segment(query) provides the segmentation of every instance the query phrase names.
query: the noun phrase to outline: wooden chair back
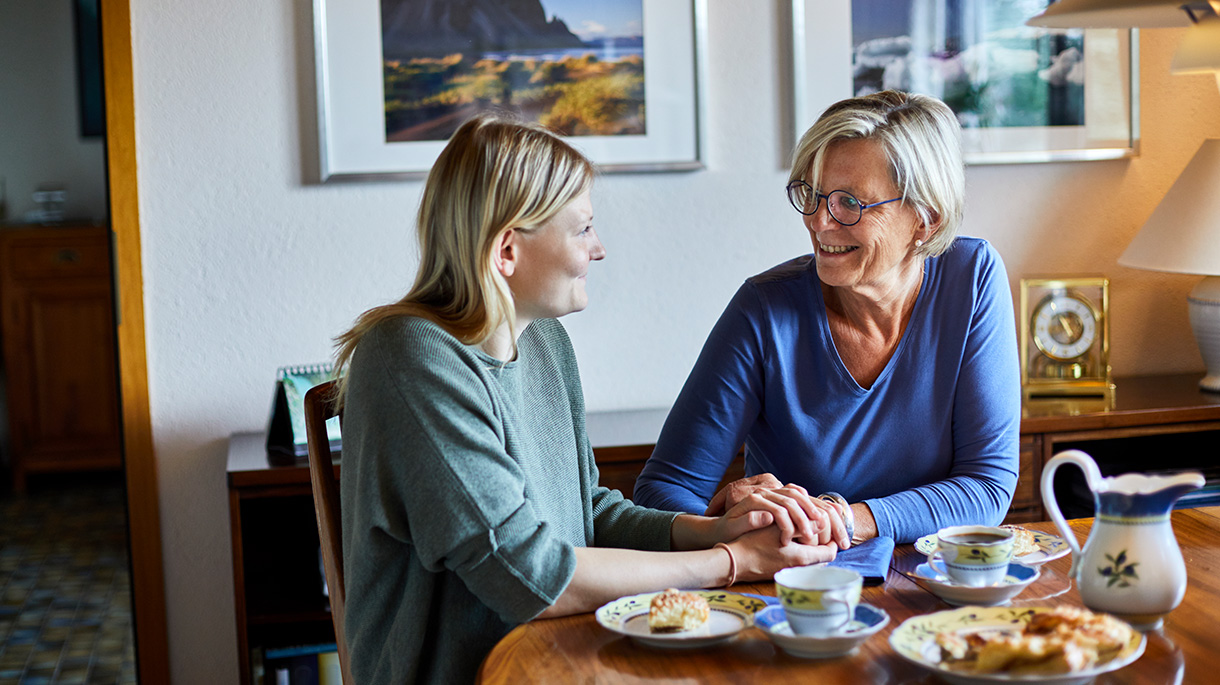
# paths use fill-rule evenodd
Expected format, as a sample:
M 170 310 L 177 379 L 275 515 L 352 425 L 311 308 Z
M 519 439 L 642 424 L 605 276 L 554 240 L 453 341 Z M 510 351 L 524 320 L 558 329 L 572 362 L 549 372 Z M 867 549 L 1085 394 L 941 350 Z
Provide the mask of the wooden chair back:
M 336 476 L 326 426 L 326 420 L 342 414 L 336 408 L 337 382 L 329 381 L 310 388 L 304 399 L 304 408 L 308 448 L 309 468 L 323 561 L 343 681 L 344 685 L 355 685 L 350 673 L 350 666 L 344 627 L 345 597 L 339 481 Z

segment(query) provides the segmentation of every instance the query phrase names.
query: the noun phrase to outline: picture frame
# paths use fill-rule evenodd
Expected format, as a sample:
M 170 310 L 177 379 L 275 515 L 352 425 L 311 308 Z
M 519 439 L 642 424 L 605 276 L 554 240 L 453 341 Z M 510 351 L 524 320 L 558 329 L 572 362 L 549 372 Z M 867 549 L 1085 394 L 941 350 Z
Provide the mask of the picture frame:
M 76 0 L 73 5 L 74 30 L 77 76 L 77 93 L 79 106 L 80 134 L 81 138 L 100 138 L 105 132 L 105 117 L 102 78 L 101 36 L 99 12 L 99 0 Z
M 382 0 L 314 0 L 314 21 L 320 182 L 423 179 L 446 143 L 446 139 L 389 141 L 383 69 L 391 63 L 384 59 L 380 15 Z M 640 0 L 643 9 L 641 40 L 647 69 L 643 82 L 642 133 L 607 135 L 569 135 L 564 138 L 591 159 L 600 172 L 692 171 L 705 168 L 706 156 L 703 129 L 706 119 L 706 0 Z
M 1021 109 L 1028 118 L 1040 115 L 1030 103 L 1056 101 L 1056 107 L 1046 106 L 1047 123 L 1037 124 L 984 121 L 974 113 L 961 111 L 944 92 L 925 92 L 924 84 L 943 87 L 949 83 L 948 66 L 935 72 L 935 78 L 912 78 L 904 84 L 901 70 L 885 77 L 904 86 L 886 86 L 933 95 L 947 101 L 963 122 L 963 150 L 965 162 L 972 165 L 1121 159 L 1137 155 L 1139 148 L 1139 114 L 1138 29 L 1089 29 L 1069 32 L 1063 40 L 1082 46 L 1078 69 L 1065 79 L 1066 69 L 1055 76 L 1046 62 L 1064 54 L 1038 56 L 1044 61 L 1000 77 L 981 78 L 965 64 L 951 74 L 956 77 L 964 73 L 968 93 L 1019 93 L 1034 78 L 1067 80 L 1067 86 L 1057 86 L 1054 96 L 1017 99 L 1010 109 L 987 104 L 988 118 L 996 112 Z M 794 125 L 796 141 L 828 105 L 856 94 L 858 74 L 877 67 L 865 57 L 869 46 L 855 41 L 855 35 L 885 36 L 900 0 L 792 0 Z M 929 54 L 912 49 L 902 54 L 909 74 L 915 74 L 933 60 L 936 67 L 946 63 L 980 44 L 960 45 L 960 52 L 944 50 Z M 1024 36 L 1047 35 L 1050 29 L 1025 27 L 1022 20 L 1006 27 L 1011 32 Z M 901 50 L 903 37 L 910 46 L 921 42 L 906 36 L 895 36 L 892 49 Z M 854 16 L 856 5 L 867 6 L 869 17 Z M 988 12 L 1004 6 L 1004 2 L 988 3 Z M 933 27 L 932 34 L 949 34 Z M 1061 104 L 1070 97 L 1071 108 Z

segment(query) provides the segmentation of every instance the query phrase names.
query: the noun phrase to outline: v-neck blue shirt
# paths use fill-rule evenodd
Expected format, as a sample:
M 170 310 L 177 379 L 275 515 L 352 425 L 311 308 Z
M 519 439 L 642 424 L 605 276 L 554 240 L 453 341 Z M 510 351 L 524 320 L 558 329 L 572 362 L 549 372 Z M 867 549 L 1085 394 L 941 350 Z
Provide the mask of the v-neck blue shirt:
M 664 426 L 655 449 L 636 484 L 633 499 L 644 506 L 702 514 L 739 447 L 744 444 L 746 475 L 772 473 L 783 482 L 800 484 L 813 493 L 835 490 L 852 502 L 866 502 L 877 521 L 879 534 L 906 543 L 951 524 L 998 524 L 1007 512 L 1017 480 L 1021 404 L 1018 354 L 1011 295 L 1004 266 L 997 252 L 983 239 L 959 237 L 945 254 L 926 260 L 923 284 L 900 342 L 876 381 L 868 388 L 860 387 L 843 364 L 832 338 L 813 256 L 796 258 L 745 281 L 711 333 Z

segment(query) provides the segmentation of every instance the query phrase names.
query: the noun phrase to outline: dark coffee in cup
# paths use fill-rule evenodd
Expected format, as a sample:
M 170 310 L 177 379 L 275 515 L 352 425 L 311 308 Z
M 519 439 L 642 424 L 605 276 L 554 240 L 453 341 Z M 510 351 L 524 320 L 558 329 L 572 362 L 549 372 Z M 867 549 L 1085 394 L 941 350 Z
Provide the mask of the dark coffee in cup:
M 959 545 L 994 544 L 1008 539 L 1008 537 L 1000 535 L 984 533 L 970 533 L 961 535 L 947 536 L 946 541 Z

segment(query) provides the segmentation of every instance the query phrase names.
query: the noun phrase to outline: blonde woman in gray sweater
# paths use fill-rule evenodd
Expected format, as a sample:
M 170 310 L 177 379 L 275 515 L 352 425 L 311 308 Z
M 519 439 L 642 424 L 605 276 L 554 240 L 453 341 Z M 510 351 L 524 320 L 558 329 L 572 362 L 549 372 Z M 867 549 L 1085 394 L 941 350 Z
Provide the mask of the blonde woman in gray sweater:
M 515 625 L 529 620 L 586 612 L 620 596 L 672 587 L 703 588 L 768 578 L 781 568 L 833 559 L 827 512 L 793 490 L 762 493 L 718 518 L 676 514 L 636 506 L 615 490 L 602 489 L 586 434 L 583 396 L 573 347 L 557 318 L 586 307 L 585 277 L 590 264 L 606 254 L 592 226 L 592 164 L 563 141 L 538 127 L 482 116 L 463 124 L 440 155 L 428 178 L 417 222 L 422 260 L 413 288 L 401 301 L 366 311 L 339 340 L 338 367 L 345 370 L 342 510 L 347 599 L 346 629 L 355 677 L 360 683 L 471 682 L 486 652 Z

